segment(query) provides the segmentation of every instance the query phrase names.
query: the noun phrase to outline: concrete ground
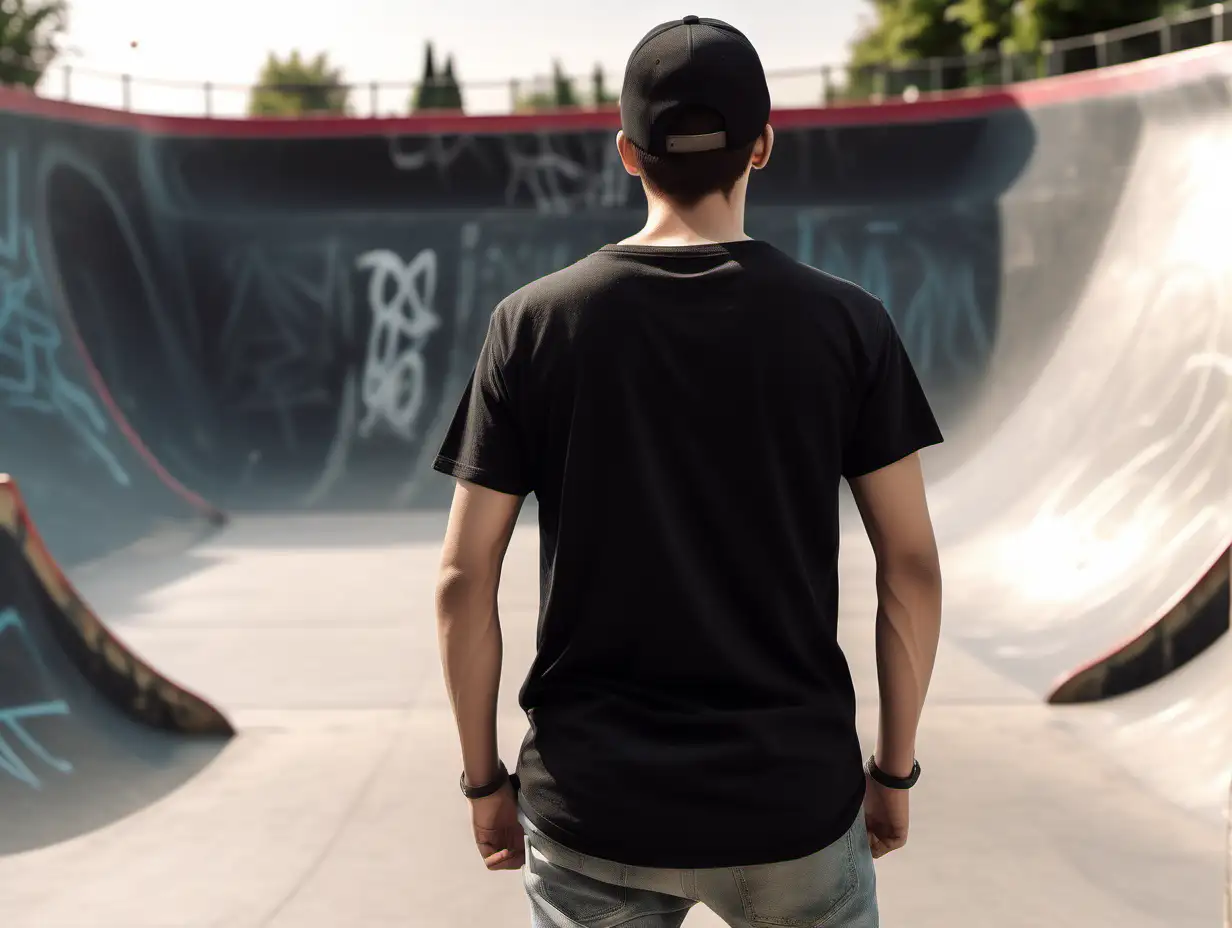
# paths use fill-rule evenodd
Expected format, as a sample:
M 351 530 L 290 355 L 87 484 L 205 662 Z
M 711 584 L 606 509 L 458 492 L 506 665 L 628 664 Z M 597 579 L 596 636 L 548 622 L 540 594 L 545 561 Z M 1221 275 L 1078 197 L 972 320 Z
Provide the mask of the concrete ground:
M 185 552 L 134 549 L 75 574 L 80 589 L 125 640 L 162 671 L 214 700 L 233 716 L 241 733 L 214 764 L 180 790 L 125 820 L 62 844 L 0 860 L 0 908 L 6 928 L 340 928 L 516 926 L 530 924 L 519 873 L 487 873 L 471 841 L 466 803 L 456 789 L 460 755 L 438 661 L 432 593 L 444 516 L 314 516 L 242 517 L 204 546 Z M 1116 714 L 1050 709 L 946 640 L 924 717 L 920 746 L 924 775 L 913 797 L 912 841 L 877 865 L 884 925 L 918 928 L 1092 928 L 1212 928 L 1222 912 L 1224 830 L 1217 813 L 1167 800 L 1121 756 L 1105 749 Z M 537 598 L 537 537 L 528 517 L 511 544 L 501 599 L 506 658 L 499 731 L 505 760 L 512 762 L 527 726 L 516 697 L 533 653 Z M 877 716 L 872 591 L 866 579 L 868 551 L 855 546 L 845 554 L 842 636 L 862 700 L 861 734 L 871 745 Z M 713 928 L 723 923 L 699 906 L 686 920 L 688 928 Z

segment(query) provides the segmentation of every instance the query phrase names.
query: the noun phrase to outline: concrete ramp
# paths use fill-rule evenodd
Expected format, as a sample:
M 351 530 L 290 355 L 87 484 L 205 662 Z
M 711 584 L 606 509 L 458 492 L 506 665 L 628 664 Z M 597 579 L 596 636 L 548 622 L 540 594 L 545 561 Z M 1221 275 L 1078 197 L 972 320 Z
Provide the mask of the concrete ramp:
M 0 474 L 0 807 L 3 811 L 0 856 L 59 842 L 106 825 L 151 803 L 184 783 L 207 765 L 233 733 L 228 720 L 208 703 L 157 673 L 121 643 L 79 597 L 44 546 L 13 479 Z

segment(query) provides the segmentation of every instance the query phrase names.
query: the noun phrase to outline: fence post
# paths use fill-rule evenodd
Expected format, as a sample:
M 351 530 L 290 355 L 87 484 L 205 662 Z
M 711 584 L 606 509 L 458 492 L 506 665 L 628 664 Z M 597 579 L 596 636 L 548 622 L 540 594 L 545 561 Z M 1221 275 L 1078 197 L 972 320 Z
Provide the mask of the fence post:
M 1044 40 L 1041 44 L 1041 51 L 1044 57 L 1044 77 L 1051 77 L 1053 73 L 1052 63 L 1053 65 L 1054 44 L 1052 40 Z
M 131 75 L 126 73 L 121 76 L 122 84 L 122 108 L 126 111 L 131 110 L 131 86 L 132 80 Z
M 66 101 L 71 101 L 71 90 L 72 68 L 70 65 L 65 65 L 63 69 L 64 74 L 63 89 L 63 99 Z
M 1223 29 L 1224 7 L 1223 3 L 1215 3 L 1211 9 L 1213 15 L 1212 32 L 1212 39 L 1213 43 L 1219 43 L 1223 41 Z
M 822 106 L 829 106 L 833 103 L 834 89 L 832 70 L 831 65 L 822 65 L 822 83 L 823 87 L 822 98 Z
M 1004 86 L 1014 83 L 1015 78 L 1013 71 L 1013 58 L 1010 52 L 1008 39 L 1001 43 L 998 50 L 1000 65 L 1000 75 L 1001 85 Z
M 205 112 L 206 118 L 213 117 L 212 96 L 213 85 L 211 81 L 205 81 L 203 89 L 204 93 Z
M 943 63 L 942 59 L 935 57 L 929 58 L 929 90 L 932 92 L 937 92 L 943 89 L 943 75 L 942 71 Z
M 510 94 L 510 112 L 513 113 L 517 112 L 518 103 L 520 95 L 520 87 L 519 82 L 516 78 L 510 80 L 509 84 Z
M 379 103 L 379 85 L 377 81 L 373 81 L 369 83 L 370 106 L 370 117 L 375 119 L 378 115 Z
M 1165 16 L 1161 18 L 1160 36 L 1161 54 L 1164 55 L 1171 53 L 1171 21 L 1169 17 Z
M 1107 46 L 1107 37 L 1105 32 L 1098 32 L 1093 37 L 1096 50 L 1096 59 L 1097 67 L 1101 69 L 1107 67 L 1108 63 Z

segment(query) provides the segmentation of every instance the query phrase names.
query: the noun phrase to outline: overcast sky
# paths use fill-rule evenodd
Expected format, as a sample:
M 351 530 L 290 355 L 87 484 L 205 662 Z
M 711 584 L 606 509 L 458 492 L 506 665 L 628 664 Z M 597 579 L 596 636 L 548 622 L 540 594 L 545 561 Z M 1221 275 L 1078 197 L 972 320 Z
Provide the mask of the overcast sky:
M 133 74 L 132 108 L 152 112 L 202 113 L 201 84 L 247 85 L 253 82 L 268 51 L 328 52 L 350 82 L 410 82 L 421 72 L 424 42 L 431 39 L 441 54 L 453 53 L 461 81 L 500 84 L 488 90 L 473 88 L 467 92 L 467 108 L 478 113 L 508 109 L 507 80 L 547 74 L 555 57 L 570 71 L 583 76 L 601 62 L 615 81 L 634 43 L 655 24 L 691 13 L 725 19 L 745 32 L 760 50 L 767 70 L 808 72 L 770 79 L 772 92 L 778 105 L 816 104 L 821 91 L 820 65 L 845 61 L 847 45 L 869 6 L 864 0 L 765 0 L 759 3 L 713 0 L 704 6 L 641 0 L 611 3 L 553 0 L 324 0 L 72 0 L 67 62 L 74 66 L 70 95 L 79 102 L 118 106 L 122 98 L 120 81 L 92 76 L 87 71 Z M 216 115 L 242 112 L 247 96 L 238 90 L 214 93 Z M 391 90 L 378 95 L 378 110 L 389 112 L 404 108 L 406 90 Z M 55 98 L 63 94 L 63 75 L 54 69 L 40 89 Z M 154 79 L 194 84 L 189 88 L 151 86 Z M 366 91 L 354 97 L 360 112 L 367 112 L 370 98 Z

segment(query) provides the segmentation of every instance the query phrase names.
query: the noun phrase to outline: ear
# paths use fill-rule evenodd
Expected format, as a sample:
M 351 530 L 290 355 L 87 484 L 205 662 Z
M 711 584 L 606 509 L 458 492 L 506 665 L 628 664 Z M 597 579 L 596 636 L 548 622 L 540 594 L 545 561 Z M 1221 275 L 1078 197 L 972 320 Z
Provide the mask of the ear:
M 633 146 L 621 129 L 616 136 L 616 143 L 622 163 L 627 173 L 632 176 L 640 177 L 640 166 Z
M 769 161 L 773 147 L 775 138 L 773 127 L 767 124 L 763 131 L 761 137 L 756 141 L 751 163 L 752 167 L 755 171 L 763 169 Z

